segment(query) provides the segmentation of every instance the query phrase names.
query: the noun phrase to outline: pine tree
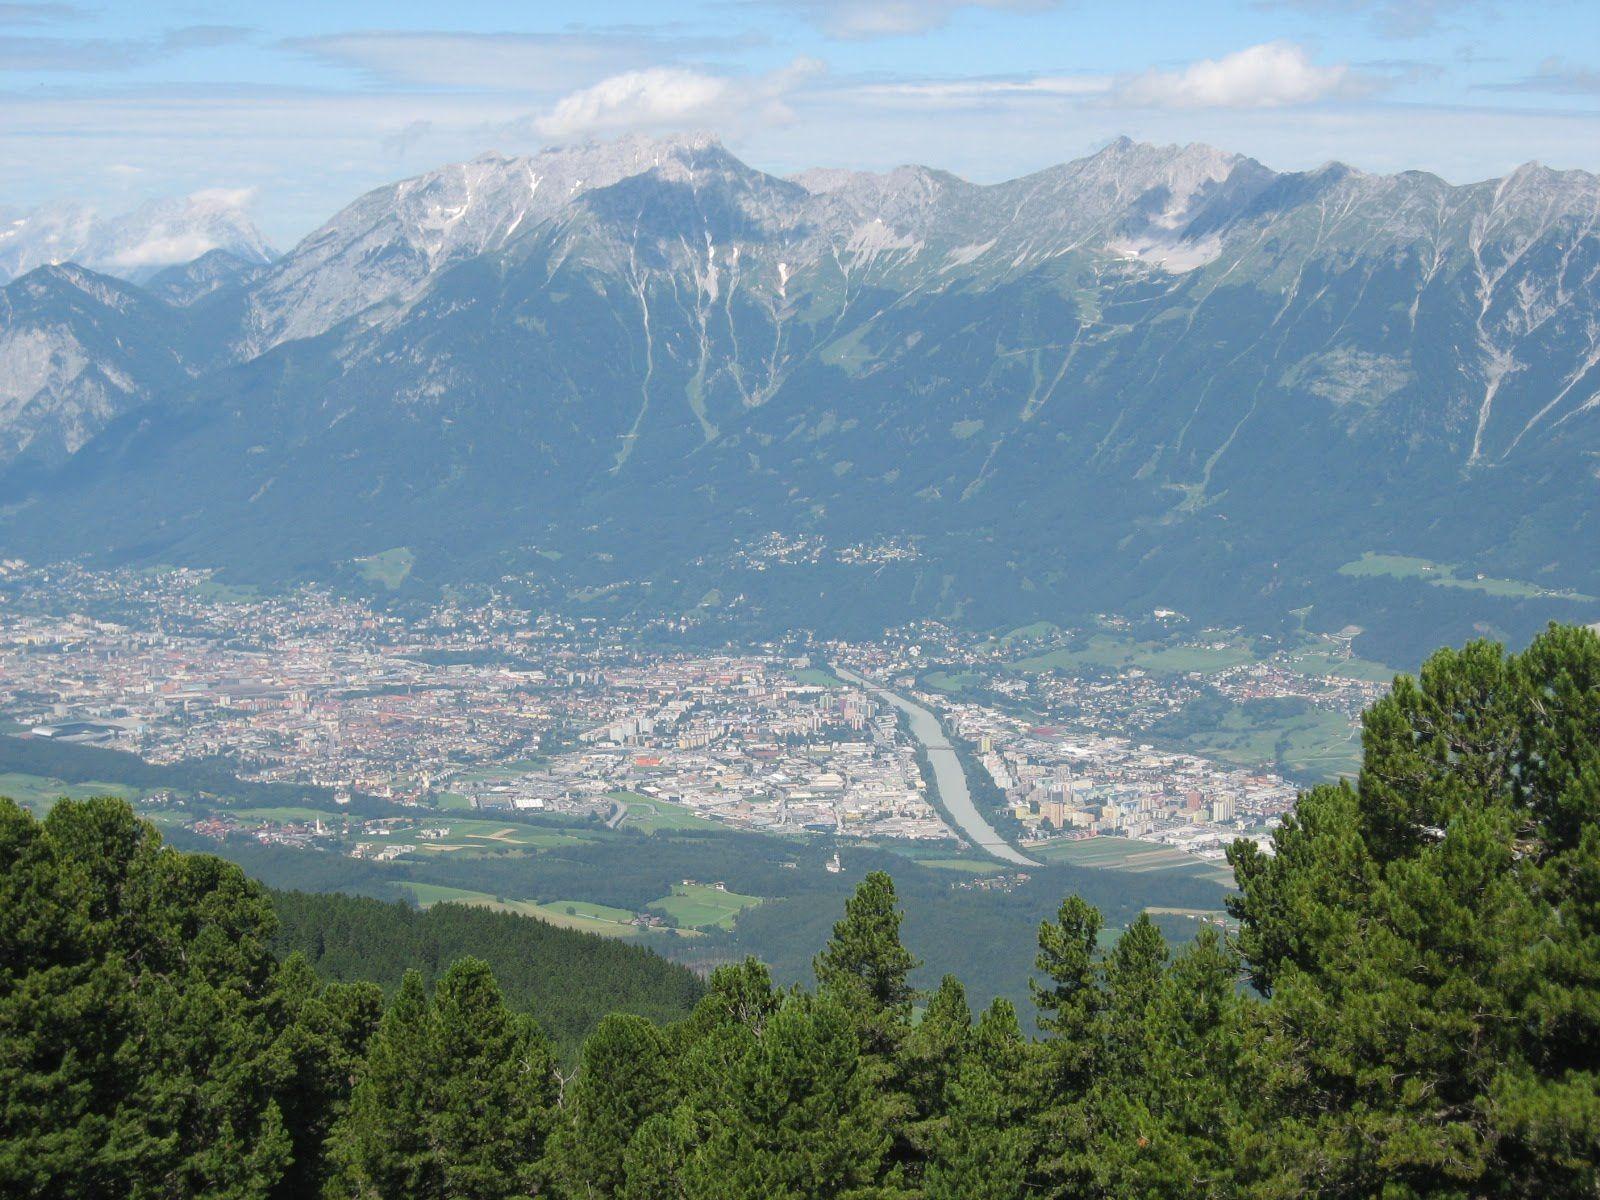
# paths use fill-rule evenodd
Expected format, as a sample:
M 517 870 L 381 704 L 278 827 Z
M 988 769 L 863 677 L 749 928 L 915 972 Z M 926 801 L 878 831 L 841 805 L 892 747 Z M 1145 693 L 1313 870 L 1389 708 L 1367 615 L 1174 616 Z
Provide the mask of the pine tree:
M 382 1017 L 382 993 L 373 983 L 325 984 L 317 979 L 302 955 L 292 955 L 279 970 L 276 988 L 281 1030 L 272 1050 L 274 1093 L 292 1142 L 292 1161 L 274 1190 L 275 1196 L 286 1198 L 320 1194 L 331 1173 L 328 1154 L 332 1129 L 344 1113 L 370 1041 Z
M 564 1097 L 560 1123 L 551 1138 L 550 1168 L 560 1193 L 575 1200 L 599 1200 L 620 1195 L 625 1181 L 627 1148 L 636 1131 L 653 1116 L 667 1110 L 673 1098 L 665 1036 L 644 1018 L 615 1014 L 604 1018 L 583 1045 L 579 1072 Z
M 869 872 L 846 903 L 845 914 L 834 926 L 830 940 L 813 962 L 820 995 L 827 996 L 852 1023 L 857 1032 L 864 1071 L 879 1099 L 873 1114 L 891 1140 L 881 1183 L 890 1188 L 913 1184 L 920 1171 L 923 1154 L 916 1141 L 917 1104 L 908 1091 L 901 1051 L 910 1030 L 913 1007 L 918 996 L 908 977 L 920 964 L 899 940 L 903 914 L 899 907 L 892 878 L 884 871 Z
M 908 1097 L 911 1108 L 901 1135 L 900 1158 L 906 1163 L 913 1179 L 919 1177 L 940 1131 L 948 1121 L 949 1089 L 961 1068 L 972 1029 L 972 1018 L 964 987 L 954 976 L 946 975 L 931 996 L 922 1017 L 903 1041 L 895 1071 L 896 1087 Z
M 206 856 L 181 855 L 162 847 L 159 834 L 119 800 L 60 801 L 42 823 L 10 801 L 0 801 L 0 1192 L 91 1197 L 192 1194 L 267 1197 L 288 1163 L 291 1141 L 273 1096 L 274 961 L 267 947 L 274 919 L 262 890 L 231 865 Z
M 441 1168 L 430 1144 L 428 1121 L 431 1105 L 429 1048 L 432 1042 L 432 1006 L 420 972 L 408 970 L 399 990 L 383 1016 L 346 1113 L 334 1133 L 333 1156 L 339 1165 L 340 1192 L 373 1200 L 399 1200 L 402 1196 L 424 1200 L 442 1195 Z
M 950 1115 L 936 1130 L 924 1191 L 926 1200 L 1017 1200 L 1034 1193 L 1035 1128 L 1030 1119 L 1038 1101 L 1037 1057 L 1022 1035 L 1013 1006 L 1005 999 L 997 999 L 980 1019 L 967 1041 L 968 1048 L 948 1089 Z
M 728 1075 L 723 1101 L 711 1116 L 709 1137 L 685 1167 L 686 1194 L 696 1200 L 759 1200 L 780 1196 L 788 1200 L 859 1200 L 886 1195 L 880 1185 L 890 1143 L 874 1074 L 861 1054 L 856 1023 L 837 993 L 825 992 L 818 996 L 796 995 L 786 1001 Z
M 1262 1190 L 1282 1194 L 1312 1186 L 1342 1194 L 1445 1195 L 1581 1194 L 1600 1186 L 1600 1005 L 1595 1004 L 1600 959 L 1600 640 L 1592 631 L 1552 628 L 1518 656 L 1486 642 L 1433 655 L 1416 681 L 1404 677 L 1363 718 L 1364 763 L 1356 785 L 1313 789 L 1275 835 L 1273 856 L 1238 845 L 1231 854 L 1242 892 L 1233 905 L 1251 974 L 1271 995 L 1252 1067 L 1267 1086 L 1246 1165 Z
M 892 1023 L 908 1020 L 916 994 L 907 977 L 919 964 L 900 942 L 900 927 L 904 916 L 898 908 L 893 881 L 887 873 L 878 870 L 867 875 L 847 902 L 845 916 L 834 926 L 831 940 L 814 962 L 815 975 L 822 989 L 835 991 L 851 1003 Z
M 1141 913 L 1118 939 L 1102 967 L 1104 998 L 1096 1041 L 1099 1045 L 1098 1067 L 1099 1073 L 1118 1075 L 1139 1070 L 1149 1056 L 1150 1010 L 1162 985 L 1169 952 L 1164 937 L 1147 913 Z
M 693 1113 L 684 1105 L 670 1113 L 657 1113 L 642 1123 L 629 1143 L 623 1164 L 624 1182 L 618 1195 L 624 1200 L 686 1200 L 688 1195 L 686 1177 L 688 1163 L 701 1143 L 701 1131 Z
M 469 957 L 455 962 L 436 985 L 427 1051 L 432 1078 L 426 1119 L 432 1151 L 438 1161 L 442 1194 L 452 1200 L 506 1200 L 534 1194 L 539 1189 L 544 1145 L 556 1097 L 553 1058 L 530 1018 L 509 1011 L 486 963 Z

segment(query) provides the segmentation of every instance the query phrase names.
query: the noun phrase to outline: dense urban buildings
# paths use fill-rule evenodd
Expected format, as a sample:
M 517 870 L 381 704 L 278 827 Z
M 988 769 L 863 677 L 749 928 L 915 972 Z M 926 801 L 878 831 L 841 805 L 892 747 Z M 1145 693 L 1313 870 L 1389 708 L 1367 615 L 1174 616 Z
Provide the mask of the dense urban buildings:
M 130 752 L 153 764 L 224 758 L 242 780 L 332 789 L 343 800 L 359 794 L 442 812 L 545 811 L 623 821 L 630 807 L 659 805 L 732 827 L 773 833 L 918 840 L 959 839 L 918 759 L 918 745 L 888 703 L 832 674 L 835 664 L 894 687 L 930 709 L 959 747 L 972 789 L 1020 846 L 1103 835 L 1151 840 L 1214 858 L 1238 835 L 1262 836 L 1291 805 L 1297 788 L 1272 765 L 1191 752 L 1161 732 L 1197 704 L 1295 703 L 1353 737 L 1354 716 L 1383 685 L 1297 667 L 1282 654 L 1231 661 L 1228 635 L 1203 631 L 1181 636 L 1198 669 L 1168 672 L 1130 664 L 1045 665 L 1036 645 L 970 635 L 928 622 L 889 631 L 871 643 L 790 642 L 714 649 L 673 645 L 649 624 L 631 628 L 525 610 L 497 598 L 399 613 L 311 588 L 272 598 L 235 591 L 196 571 L 133 572 L 31 567 L 14 559 L 0 568 L 0 705 L 11 732 L 35 739 L 81 742 Z M 317 840 L 324 826 L 288 820 L 260 835 L 293 844 Z M 416 847 L 390 839 L 356 844 L 352 852 L 392 858 Z M 444 838 L 437 825 L 418 829 L 419 838 Z

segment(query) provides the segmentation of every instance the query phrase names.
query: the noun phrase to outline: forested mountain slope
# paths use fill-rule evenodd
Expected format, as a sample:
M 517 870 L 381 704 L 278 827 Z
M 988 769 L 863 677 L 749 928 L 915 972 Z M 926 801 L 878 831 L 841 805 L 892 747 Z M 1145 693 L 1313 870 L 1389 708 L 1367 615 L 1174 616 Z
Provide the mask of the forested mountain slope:
M 701 981 L 687 969 L 673 965 L 649 950 L 555 926 L 539 920 L 461 904 L 439 904 L 427 910 L 360 897 L 276 891 L 270 895 L 279 926 L 270 943 L 279 957 L 301 954 L 321 978 L 350 982 L 370 981 L 393 993 L 408 970 L 418 970 L 429 985 L 456 959 L 475 956 L 490 965 L 512 1008 L 530 1013 L 562 1052 L 572 1052 L 603 1015 L 613 1012 L 633 1013 L 663 1023 L 685 1016 L 704 990 Z

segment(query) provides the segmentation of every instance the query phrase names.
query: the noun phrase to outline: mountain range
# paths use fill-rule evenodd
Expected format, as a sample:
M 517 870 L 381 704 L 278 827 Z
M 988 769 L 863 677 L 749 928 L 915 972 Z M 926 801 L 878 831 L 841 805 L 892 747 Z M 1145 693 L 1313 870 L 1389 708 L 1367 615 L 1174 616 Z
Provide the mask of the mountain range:
M 710 137 L 623 140 L 456 164 L 366 194 L 281 257 L 232 245 L 128 281 L 79 265 L 42 265 L 0 288 L 0 550 L 23 557 L 211 565 L 244 582 L 379 579 L 402 590 L 489 581 L 602 612 L 643 609 L 855 629 L 916 615 L 983 625 L 1166 604 L 1205 619 L 1365 627 L 1436 644 L 1451 625 L 1511 633 L 1552 615 L 1580 617 L 1600 587 L 1600 177 L 1528 164 L 1502 179 L 1456 187 L 1430 174 L 1371 175 L 1339 164 L 1288 174 L 1210 147 L 1113 143 L 1094 155 L 991 186 L 919 166 L 878 174 L 819 169 L 782 179 L 748 167 Z M 1366 554 L 1426 559 L 1462 587 L 1349 568 Z
M 125 214 L 107 216 L 90 207 L 70 202 L 26 211 L 0 208 L 0 284 L 40 267 L 70 262 L 112 275 L 142 281 L 165 268 L 186 263 L 217 249 L 247 262 L 265 264 L 276 254 L 241 208 L 249 193 L 211 188 L 184 197 L 150 201 Z

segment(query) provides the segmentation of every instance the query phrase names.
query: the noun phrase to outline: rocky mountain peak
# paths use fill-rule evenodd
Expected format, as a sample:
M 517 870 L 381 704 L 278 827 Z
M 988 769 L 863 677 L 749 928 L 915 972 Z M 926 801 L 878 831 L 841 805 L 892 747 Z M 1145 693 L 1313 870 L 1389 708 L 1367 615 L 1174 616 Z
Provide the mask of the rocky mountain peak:
M 168 266 L 192 260 L 214 249 L 223 249 L 245 261 L 266 263 L 275 253 L 244 212 L 248 192 L 211 188 L 184 197 L 152 200 L 127 213 L 107 217 L 82 204 L 58 205 L 0 216 L 0 283 L 22 275 L 38 266 L 74 261 L 100 272 L 138 281 Z

